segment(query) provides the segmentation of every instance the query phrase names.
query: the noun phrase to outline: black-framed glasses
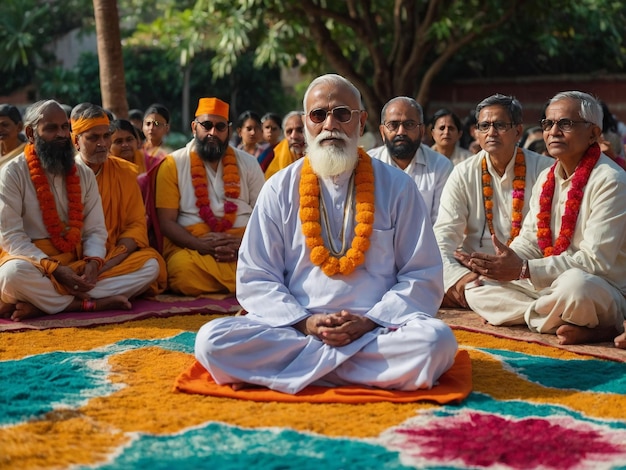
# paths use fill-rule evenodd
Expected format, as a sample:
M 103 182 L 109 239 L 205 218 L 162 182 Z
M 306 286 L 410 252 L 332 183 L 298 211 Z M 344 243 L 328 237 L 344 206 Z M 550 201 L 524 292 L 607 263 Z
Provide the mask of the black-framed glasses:
M 481 121 L 476 124 L 476 129 L 483 133 L 487 133 L 492 126 L 498 132 L 505 132 L 512 128 L 516 124 L 511 122 L 497 121 L 491 122 L 485 121 Z
M 419 123 L 414 120 L 407 120 L 403 121 L 395 120 L 387 121 L 382 124 L 390 131 L 394 132 L 398 130 L 402 126 L 406 130 L 412 130 L 423 125 L 423 123 Z
M 321 108 L 314 109 L 308 113 L 308 115 L 312 122 L 317 124 L 325 122 L 329 114 L 333 114 L 332 115 L 334 119 L 341 123 L 346 123 L 350 122 L 354 113 L 359 113 L 362 111 L 357 109 L 352 109 L 346 106 L 339 106 L 330 110 L 326 110 Z
M 215 123 L 209 120 L 201 122 L 197 120 L 195 120 L 195 122 L 203 127 L 206 131 L 210 131 L 214 128 L 219 132 L 223 132 L 228 128 L 229 124 L 230 123 L 223 122 L 219 122 Z
M 555 124 L 561 132 L 571 132 L 576 124 L 589 124 L 589 122 L 584 120 L 573 120 L 564 118 L 557 121 L 552 120 L 548 119 L 541 119 L 540 124 L 541 128 L 546 132 L 551 130 Z

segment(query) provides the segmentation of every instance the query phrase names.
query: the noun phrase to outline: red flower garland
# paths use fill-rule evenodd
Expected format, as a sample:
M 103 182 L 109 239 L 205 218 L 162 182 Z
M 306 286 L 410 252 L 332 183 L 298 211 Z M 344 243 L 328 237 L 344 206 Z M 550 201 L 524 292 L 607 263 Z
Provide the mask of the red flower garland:
M 224 202 L 224 217 L 220 218 L 214 215 L 210 205 L 206 172 L 203 162 L 194 151 L 190 152 L 191 164 L 191 176 L 196 198 L 196 205 L 199 209 L 199 214 L 203 221 L 209 225 L 212 232 L 224 232 L 231 228 L 236 220 L 238 207 L 236 203 L 226 200 Z M 225 197 L 235 199 L 239 198 L 240 192 L 240 180 L 236 158 L 230 147 L 222 159 L 223 169 L 223 177 Z
M 568 193 L 564 212 L 562 217 L 560 233 L 553 246 L 551 226 L 552 205 L 555 188 L 555 178 L 554 173 L 557 162 L 550 169 L 540 195 L 540 210 L 537 216 L 538 222 L 537 238 L 539 246 L 545 257 L 562 254 L 569 246 L 573 236 L 578 218 L 585 187 L 594 168 L 601 154 L 599 145 L 596 143 L 590 146 L 576 167 Z
M 512 222 L 510 234 L 507 244 L 508 246 L 519 233 L 521 229 L 523 217 L 523 211 L 525 192 L 525 179 L 526 169 L 524 153 L 522 149 L 518 147 L 515 160 L 513 188 L 512 195 L 513 199 L 512 204 Z M 494 235 L 493 220 L 493 199 L 493 190 L 491 184 L 491 176 L 488 170 L 486 155 L 482 160 L 481 164 L 482 172 L 482 179 L 483 201 L 487 223 L 491 234 Z
M 81 240 L 82 236 L 81 232 L 83 225 L 83 208 L 80 181 L 75 164 L 66 175 L 66 181 L 68 200 L 68 224 L 64 224 L 59 217 L 55 201 L 49 186 L 47 175 L 41 166 L 39 159 L 35 153 L 34 144 L 28 144 L 25 148 L 25 155 L 29 170 L 31 180 L 35 188 L 44 224 L 50 236 L 50 240 L 55 248 L 64 253 L 72 252 Z

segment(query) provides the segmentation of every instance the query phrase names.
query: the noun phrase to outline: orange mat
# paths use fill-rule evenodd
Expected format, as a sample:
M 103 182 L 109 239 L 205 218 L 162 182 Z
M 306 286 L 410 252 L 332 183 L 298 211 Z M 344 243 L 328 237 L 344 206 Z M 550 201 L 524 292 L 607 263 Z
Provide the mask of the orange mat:
M 292 395 L 264 388 L 252 388 L 235 391 L 228 385 L 217 385 L 211 375 L 199 362 L 195 361 L 189 369 L 185 371 L 175 380 L 174 391 L 263 402 L 298 402 L 321 403 L 349 403 L 353 404 L 379 402 L 390 402 L 403 403 L 421 401 L 432 401 L 440 404 L 453 403 L 459 403 L 468 396 L 472 389 L 472 370 L 470 358 L 468 352 L 460 349 L 457 354 L 453 366 L 444 374 L 440 377 L 438 385 L 429 390 L 425 389 L 414 391 L 400 391 L 377 389 L 355 386 L 328 387 L 314 386 L 309 386 L 297 394 Z

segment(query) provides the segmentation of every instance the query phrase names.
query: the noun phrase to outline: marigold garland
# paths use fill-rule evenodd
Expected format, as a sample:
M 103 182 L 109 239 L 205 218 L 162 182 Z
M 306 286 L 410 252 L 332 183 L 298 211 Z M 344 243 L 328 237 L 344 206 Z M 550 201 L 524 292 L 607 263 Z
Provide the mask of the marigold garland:
M 31 180 L 35 188 L 44 224 L 54 247 L 62 253 L 72 252 L 81 240 L 82 236 L 81 232 L 83 225 L 83 208 L 80 181 L 75 164 L 66 175 L 66 185 L 68 200 L 68 220 L 67 225 L 60 219 L 54 198 L 50 188 L 47 176 L 35 152 L 33 144 L 27 144 L 24 151 L 29 170 Z
M 591 173 L 601 155 L 599 144 L 595 143 L 589 147 L 575 169 L 565 205 L 565 210 L 562 217 L 560 233 L 553 246 L 552 242 L 551 220 L 552 212 L 552 205 L 555 188 L 555 178 L 554 174 L 557 161 L 550 169 L 543 185 L 539 203 L 540 209 L 537 216 L 538 222 L 537 238 L 539 246 L 545 257 L 562 254 L 569 246 L 574 233 L 579 214 L 582 198 Z
M 210 205 L 206 172 L 203 161 L 195 152 L 190 151 L 191 167 L 191 176 L 196 198 L 196 205 L 199 209 L 199 214 L 203 221 L 209 225 L 212 232 L 223 232 L 231 228 L 236 220 L 238 207 L 236 203 L 226 200 L 224 202 L 224 216 L 220 218 L 214 215 Z M 224 191 L 226 197 L 233 199 L 239 198 L 240 192 L 240 178 L 236 158 L 233 151 L 229 148 L 222 159 Z
M 526 169 L 524 153 L 522 149 L 518 147 L 515 158 L 514 175 L 512 197 L 512 222 L 510 234 L 507 244 L 508 245 L 517 237 L 521 229 L 523 217 L 523 211 L 525 192 L 525 179 Z M 481 164 L 482 168 L 482 182 L 483 200 L 487 224 L 492 235 L 494 234 L 493 221 L 493 189 L 491 185 L 491 176 L 488 170 L 486 155 L 482 160 Z
M 341 259 L 331 255 L 329 250 L 324 243 L 320 221 L 319 199 L 320 191 L 318 179 L 311 167 L 308 157 L 304 159 L 299 187 L 300 201 L 300 207 L 299 214 L 307 246 L 311 249 L 310 259 L 313 264 L 320 266 L 323 272 L 329 277 L 338 273 L 349 275 L 354 269 L 365 261 L 365 255 L 370 245 L 369 237 L 372 235 L 375 209 L 374 184 L 374 176 L 370 156 L 359 148 L 359 157 L 355 175 L 355 223 L 355 235 L 352 241 L 351 247 Z

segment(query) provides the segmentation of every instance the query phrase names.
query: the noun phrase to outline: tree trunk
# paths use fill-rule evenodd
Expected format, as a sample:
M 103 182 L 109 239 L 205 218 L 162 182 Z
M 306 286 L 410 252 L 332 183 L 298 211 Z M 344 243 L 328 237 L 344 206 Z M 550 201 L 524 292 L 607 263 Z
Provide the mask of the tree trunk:
M 128 106 L 126 93 L 124 69 L 119 22 L 119 17 L 117 5 L 117 0 L 93 0 L 94 12 L 96 26 L 100 84 L 102 100 L 102 106 L 112 112 L 119 118 L 128 118 Z

